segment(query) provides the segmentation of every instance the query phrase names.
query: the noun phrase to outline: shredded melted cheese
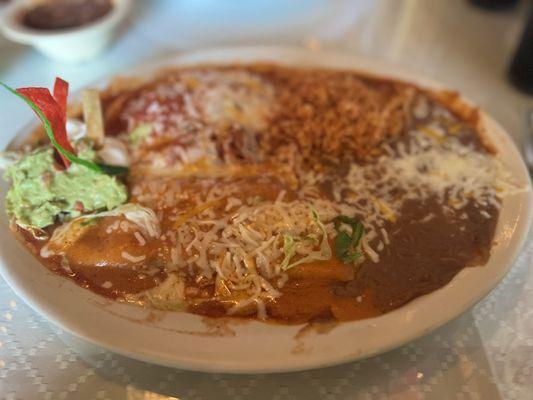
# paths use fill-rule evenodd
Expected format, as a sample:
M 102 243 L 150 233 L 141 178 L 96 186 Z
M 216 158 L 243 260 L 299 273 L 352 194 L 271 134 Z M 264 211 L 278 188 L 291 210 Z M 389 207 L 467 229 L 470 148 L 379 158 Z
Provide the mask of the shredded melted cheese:
M 470 201 L 474 202 L 483 216 L 489 215 L 485 209 L 488 205 L 499 206 L 503 198 L 523 191 L 525 186 L 515 181 L 501 161 L 493 155 L 475 150 L 469 145 L 464 145 L 455 136 L 428 135 L 425 129 L 409 132 L 408 140 L 392 146 L 384 145 L 382 156 L 366 164 L 352 164 L 347 175 L 332 184 L 334 200 L 325 200 L 317 186 L 324 182 L 324 174 L 315 172 L 303 174 L 300 197 L 292 201 L 284 200 L 285 192 L 281 191 L 275 201 L 244 201 L 234 197 L 236 188 L 226 182 L 214 185 L 202 202 L 174 219 L 173 230 L 166 234 L 173 239 L 172 264 L 166 270 L 173 271 L 165 284 L 128 299 L 160 308 L 162 299 L 169 298 L 175 301 L 176 280 L 189 276 L 214 282 L 216 299 L 222 301 L 232 300 L 229 314 L 236 313 L 245 308 L 256 307 L 258 318 L 266 318 L 265 300 L 279 298 L 280 292 L 288 278 L 286 270 L 293 266 L 309 262 L 327 260 L 332 257 L 329 241 L 336 237 L 332 219 L 339 214 L 361 217 L 366 231 L 360 244 L 364 257 L 374 263 L 379 262 L 381 252 L 390 244 L 390 236 L 386 229 L 397 220 L 405 200 L 437 197 L 442 204 L 459 211 Z M 221 218 L 212 210 L 220 206 L 224 212 Z M 422 218 L 429 221 L 433 215 L 427 215 Z
M 62 254 L 64 250 L 74 244 L 80 238 L 90 225 L 90 221 L 98 218 L 122 216 L 136 225 L 146 237 L 158 238 L 161 234 L 159 222 L 153 210 L 136 204 L 128 203 L 120 206 L 110 211 L 84 215 L 71 220 L 55 229 L 49 241 L 41 250 L 41 256 L 45 258 L 55 254 Z M 118 229 L 121 223 L 118 219 L 111 227 Z M 130 261 L 137 262 L 142 260 L 134 260 L 126 256 L 125 259 Z M 127 227 L 123 225 L 121 230 L 128 231 Z

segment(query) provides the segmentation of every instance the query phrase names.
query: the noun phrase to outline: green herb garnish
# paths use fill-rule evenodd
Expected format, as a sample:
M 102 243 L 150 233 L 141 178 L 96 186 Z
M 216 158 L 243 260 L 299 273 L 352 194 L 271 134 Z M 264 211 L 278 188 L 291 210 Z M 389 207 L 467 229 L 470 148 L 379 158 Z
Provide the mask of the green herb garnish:
M 356 218 L 351 218 L 344 215 L 339 215 L 333 219 L 334 224 L 337 235 L 335 239 L 335 251 L 337 256 L 342 262 L 347 263 L 353 262 L 362 256 L 362 253 L 359 249 L 359 245 L 364 232 L 364 227 L 360 220 Z M 348 225 L 350 227 L 351 233 L 340 228 L 342 224 Z

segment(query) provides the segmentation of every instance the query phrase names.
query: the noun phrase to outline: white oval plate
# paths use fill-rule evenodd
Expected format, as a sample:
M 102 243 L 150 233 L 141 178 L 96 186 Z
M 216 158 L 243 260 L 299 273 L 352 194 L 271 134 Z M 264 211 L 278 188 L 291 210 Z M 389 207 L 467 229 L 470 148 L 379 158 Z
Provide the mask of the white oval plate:
M 463 269 L 446 287 L 416 299 L 403 307 L 380 317 L 340 324 L 328 333 L 320 334 L 310 333 L 298 339 L 294 338 L 302 326 L 278 326 L 252 321 L 230 323 L 218 320 L 207 321 L 199 316 L 177 312 L 155 312 L 106 300 L 48 271 L 37 262 L 9 232 L 5 211 L 0 218 L 0 272 L 16 293 L 32 307 L 51 321 L 79 337 L 123 355 L 158 364 L 192 370 L 241 373 L 276 372 L 301 370 L 328 366 L 375 355 L 406 343 L 446 323 L 472 306 L 486 295 L 503 277 L 511 266 L 526 236 L 532 213 L 532 196 L 530 191 L 504 200 L 497 228 L 495 244 L 488 264 L 482 267 Z M 345 54 L 313 53 L 305 50 L 273 47 L 219 49 L 189 53 L 140 67 L 127 74 L 150 74 L 161 67 L 187 65 L 202 63 L 221 64 L 239 62 L 271 61 L 291 65 L 352 69 L 380 76 L 391 77 L 431 88 L 443 88 L 440 85 L 394 66 Z M 498 148 L 503 160 L 519 180 L 530 186 L 528 174 L 519 153 L 511 140 L 497 123 L 487 115 L 483 115 L 488 137 Z M 7 188 L 3 182 L 2 199 Z M 16 141 L 28 133 L 23 131 Z

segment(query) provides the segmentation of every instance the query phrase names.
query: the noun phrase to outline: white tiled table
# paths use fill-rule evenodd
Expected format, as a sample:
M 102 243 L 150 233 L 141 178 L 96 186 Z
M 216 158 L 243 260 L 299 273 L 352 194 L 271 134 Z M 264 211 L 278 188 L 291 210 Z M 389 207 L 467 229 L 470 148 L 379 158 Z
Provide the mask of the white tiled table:
M 435 332 L 408 345 L 381 356 L 347 365 L 307 372 L 277 375 L 236 376 L 193 373 L 154 366 L 131 360 L 85 344 L 49 324 L 17 298 L 0 277 L 0 399 L 280 399 L 449 399 L 533 399 L 533 237 L 531 233 L 527 246 L 502 284 L 476 307 Z M 62 65 L 47 60 L 31 49 L 12 44 L 0 38 L 0 79 L 14 86 L 31 85 L 50 86 L 56 74 L 70 81 L 74 89 L 133 64 L 188 49 L 238 44 L 284 44 L 354 52 L 402 64 L 460 90 L 495 116 L 520 145 L 524 111 L 533 101 L 512 88 L 505 78 L 506 69 L 524 22 L 526 1 L 517 9 L 504 13 L 490 13 L 475 9 L 462 0 L 386 0 L 382 1 L 270 0 L 241 1 L 233 0 L 137 0 L 127 27 L 112 48 L 95 61 L 82 65 Z M 0 92 L 0 148 L 32 117 L 27 108 Z

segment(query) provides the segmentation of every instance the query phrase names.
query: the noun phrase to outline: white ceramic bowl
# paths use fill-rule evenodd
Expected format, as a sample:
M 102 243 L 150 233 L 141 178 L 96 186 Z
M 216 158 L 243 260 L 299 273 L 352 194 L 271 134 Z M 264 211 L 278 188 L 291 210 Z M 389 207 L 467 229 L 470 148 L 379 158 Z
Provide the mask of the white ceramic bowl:
M 487 136 L 496 147 L 501 158 L 517 179 L 529 187 L 529 191 L 504 199 L 489 262 L 483 267 L 465 268 L 448 284 L 442 288 L 412 301 L 400 308 L 379 317 L 342 323 L 327 333 L 317 334 L 310 329 L 305 335 L 297 335 L 302 326 L 285 326 L 252 321 L 230 322 L 222 320 L 206 320 L 200 316 L 181 312 L 152 311 L 107 300 L 47 270 L 10 234 L 5 213 L 0 206 L 0 273 L 21 298 L 51 321 L 77 336 L 123 355 L 154 363 L 191 370 L 244 373 L 295 371 L 332 365 L 370 356 L 392 349 L 431 331 L 461 314 L 489 293 L 509 270 L 526 237 L 532 214 L 532 195 L 527 171 L 517 149 L 505 131 L 487 114 L 481 113 Z M 368 74 L 399 79 L 429 88 L 442 89 L 441 85 L 395 66 L 347 54 L 316 52 L 279 47 L 247 47 L 207 50 L 180 55 L 124 72 L 146 77 L 163 67 L 202 64 L 231 64 L 237 62 L 273 61 L 282 64 L 309 67 L 313 66 L 361 71 Z M 20 144 L 31 130 L 30 126 L 14 139 L 13 145 Z M 5 195 L 6 183 L 0 181 L 0 202 Z M 107 82 L 99 82 L 98 86 L 103 87 Z
M 77 63 L 89 60 L 105 49 L 112 39 L 117 28 L 127 14 L 131 4 L 131 0 L 113 0 L 113 6 L 111 11 L 101 18 L 91 23 L 78 27 L 70 29 L 50 31 L 32 29 L 25 26 L 20 22 L 20 16 L 31 4 L 31 0 L 15 0 L 3 10 L 0 20 L 0 28 L 6 37 L 16 42 L 33 46 L 51 59 L 62 62 Z

